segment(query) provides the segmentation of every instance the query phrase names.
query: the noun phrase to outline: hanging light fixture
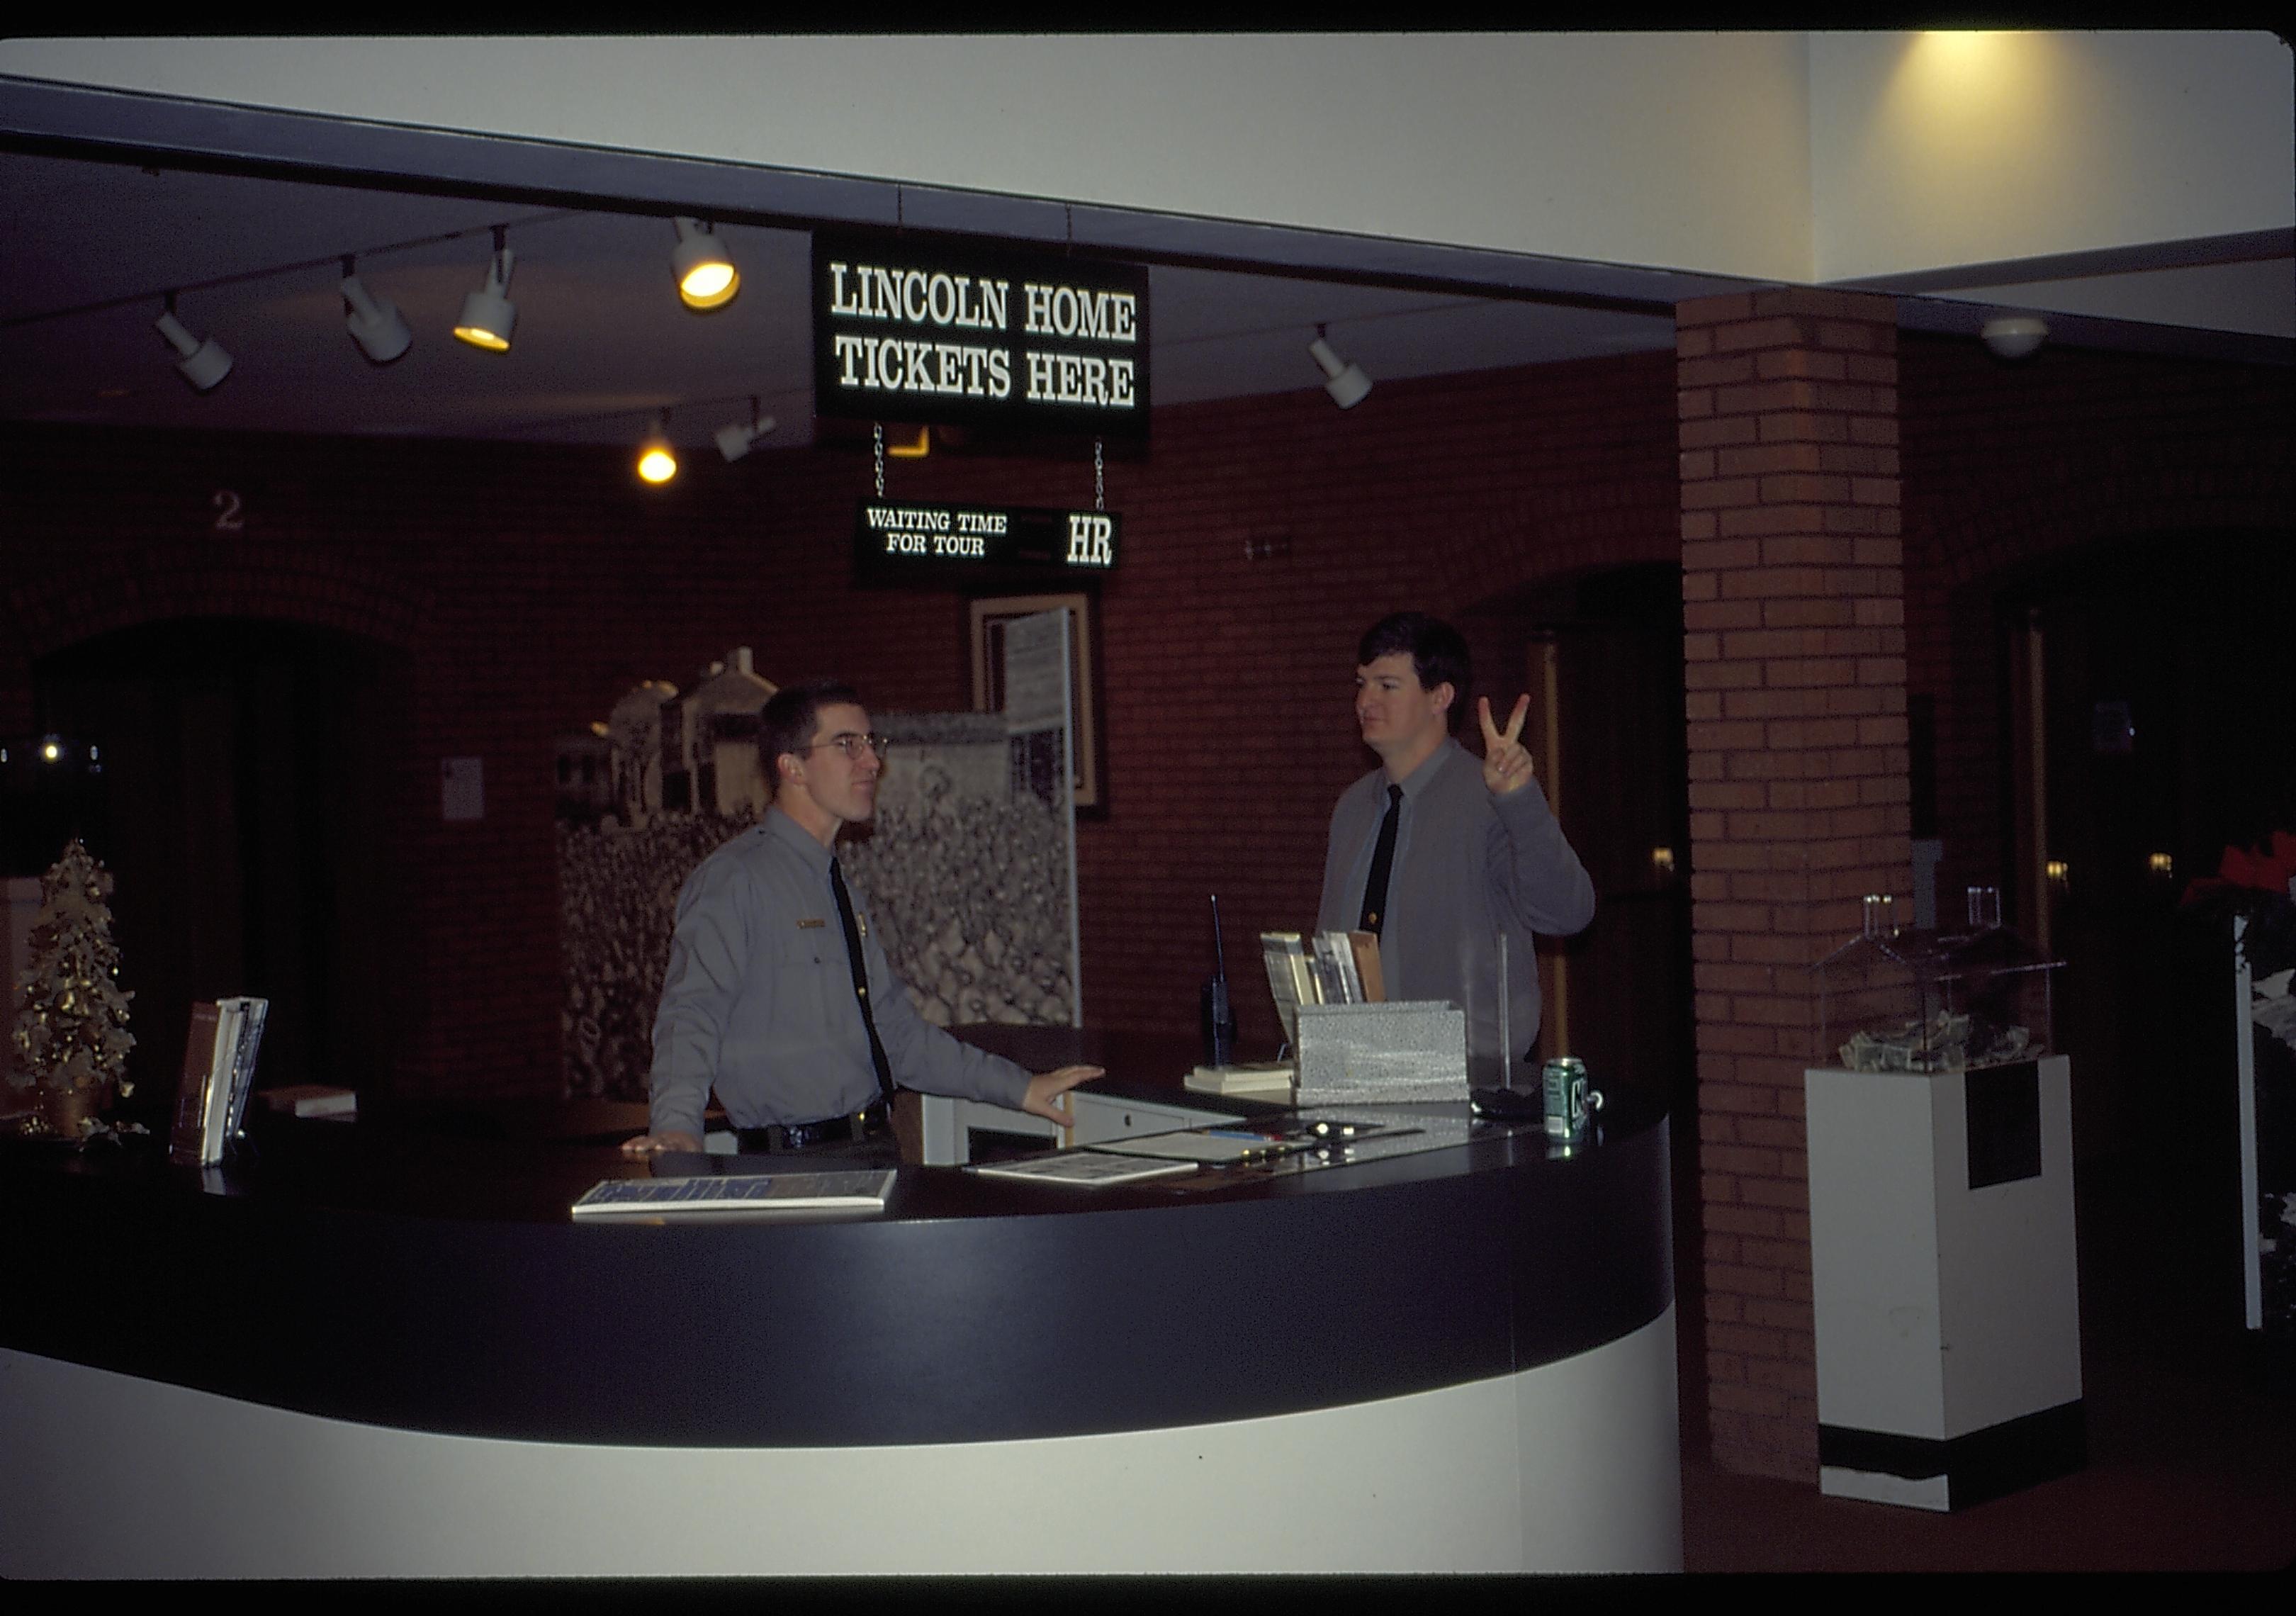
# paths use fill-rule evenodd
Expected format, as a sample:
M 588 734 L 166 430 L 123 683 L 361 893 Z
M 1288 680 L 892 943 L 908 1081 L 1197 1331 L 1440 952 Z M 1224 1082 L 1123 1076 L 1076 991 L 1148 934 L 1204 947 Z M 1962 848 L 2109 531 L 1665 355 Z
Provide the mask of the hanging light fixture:
M 1324 325 L 1318 323 L 1316 339 L 1310 344 L 1308 351 L 1326 377 L 1325 390 L 1338 406 L 1344 410 L 1352 407 L 1366 396 L 1373 385 L 1371 380 L 1359 365 L 1341 359 L 1326 340 Z
M 373 296 L 357 276 L 355 256 L 346 255 L 342 258 L 343 277 L 340 288 L 347 307 L 346 324 L 348 332 L 368 358 L 378 365 L 390 363 L 403 356 L 412 344 L 412 331 L 394 303 Z
M 675 478 L 679 469 L 676 455 L 668 439 L 668 411 L 663 410 L 653 428 L 641 443 L 636 469 L 641 480 L 652 485 L 662 485 Z
M 761 414 L 759 398 L 752 395 L 749 419 L 735 422 L 718 429 L 714 435 L 717 445 L 725 460 L 729 463 L 738 460 L 750 452 L 756 440 L 774 431 L 777 425 L 775 418 Z
M 700 310 L 716 309 L 733 299 L 740 287 L 740 275 L 710 226 L 696 218 L 680 216 L 672 219 L 679 240 L 672 256 L 680 299 L 689 307 Z
M 211 337 L 203 340 L 193 336 L 176 317 L 176 294 L 171 291 L 165 295 L 163 313 L 154 326 L 178 354 L 177 370 L 196 391 L 205 392 L 214 389 L 230 372 L 234 361 Z
M 512 252 L 506 245 L 504 226 L 493 226 L 494 252 L 483 287 L 468 294 L 453 332 L 458 339 L 488 351 L 501 352 L 509 349 L 517 311 L 506 294 L 514 260 Z

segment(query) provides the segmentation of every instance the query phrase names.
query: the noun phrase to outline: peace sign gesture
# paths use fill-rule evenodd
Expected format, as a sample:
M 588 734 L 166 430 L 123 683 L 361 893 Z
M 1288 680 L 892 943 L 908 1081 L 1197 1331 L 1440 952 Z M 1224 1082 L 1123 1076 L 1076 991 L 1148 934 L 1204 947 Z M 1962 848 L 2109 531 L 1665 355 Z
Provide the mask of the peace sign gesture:
M 1519 739 L 1530 703 L 1528 693 L 1520 696 L 1503 731 L 1495 726 L 1488 697 L 1478 697 L 1478 713 L 1485 745 L 1483 776 L 1488 788 L 1494 796 L 1505 796 L 1518 791 L 1533 777 L 1532 760 Z

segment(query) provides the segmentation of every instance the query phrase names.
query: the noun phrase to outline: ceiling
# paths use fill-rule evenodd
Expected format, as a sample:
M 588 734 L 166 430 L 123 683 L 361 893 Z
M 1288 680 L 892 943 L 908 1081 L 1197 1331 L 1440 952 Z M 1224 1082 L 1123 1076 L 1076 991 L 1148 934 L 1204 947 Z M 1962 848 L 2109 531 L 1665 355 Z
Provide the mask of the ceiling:
M 234 172 L 192 171 L 44 152 L 0 152 L 0 420 L 597 444 L 632 443 L 667 409 L 672 439 L 697 448 L 757 399 L 781 425 L 761 447 L 801 446 L 813 440 L 807 231 L 728 222 L 718 229 L 744 280 L 734 301 L 706 315 L 684 308 L 671 285 L 672 226 L 658 214 L 436 195 Z M 1408 276 L 1349 274 L 1344 252 L 1320 275 L 1159 262 L 1150 251 L 1152 399 L 1161 405 L 1315 388 L 1323 379 L 1305 350 L 1321 323 L 1337 350 L 1380 381 L 1672 348 L 1671 299 L 1730 288 L 1718 278 L 1581 264 L 1558 267 L 1550 283 L 1576 284 L 1578 295 Z M 2227 263 L 2145 258 L 1977 270 L 1969 286 L 1903 285 L 1908 327 L 1969 332 L 1996 305 L 2060 310 L 2059 340 L 2231 354 L 2285 363 L 2296 327 L 2296 264 L 2278 236 Z M 448 331 L 463 296 L 482 281 L 495 225 L 507 226 L 518 324 L 512 350 L 491 355 L 455 340 Z M 401 308 L 416 334 L 412 350 L 389 366 L 370 364 L 346 334 L 338 288 L 342 254 L 357 254 L 362 283 Z M 221 343 L 236 363 L 219 388 L 201 395 L 182 381 L 153 324 L 172 288 L 184 325 Z

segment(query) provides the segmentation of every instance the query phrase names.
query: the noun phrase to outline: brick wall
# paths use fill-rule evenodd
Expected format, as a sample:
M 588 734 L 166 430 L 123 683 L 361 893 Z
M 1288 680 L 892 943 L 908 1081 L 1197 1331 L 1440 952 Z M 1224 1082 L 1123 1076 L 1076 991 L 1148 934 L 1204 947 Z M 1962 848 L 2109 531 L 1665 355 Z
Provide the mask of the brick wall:
M 1886 298 L 1776 290 L 1693 301 L 1677 310 L 1677 355 L 1694 972 L 1710 1425 L 1717 1461 L 1733 1468 L 1814 1481 L 1816 1425 L 1801 1083 L 1814 1046 L 1816 991 L 1808 966 L 1857 924 L 1861 894 L 1910 891 L 1894 307 Z
M 639 488 L 621 451 L 12 428 L 0 434 L 21 527 L 0 554 L 0 723 L 31 726 L 31 661 L 99 633 L 184 614 L 279 618 L 360 636 L 394 656 L 408 735 L 393 785 L 394 861 L 407 908 L 398 1082 L 408 1091 L 546 1092 L 558 1073 L 552 741 L 584 728 L 642 677 L 690 685 L 700 665 L 746 643 L 768 678 L 843 670 L 883 710 L 969 706 L 965 602 L 954 590 L 857 589 L 849 581 L 852 501 L 869 486 L 867 455 L 840 448 L 761 452 L 731 466 L 701 451 L 668 490 Z M 1312 922 L 1330 805 L 1369 759 L 1354 740 L 1350 697 L 1355 639 L 1374 618 L 1406 605 L 1453 613 L 1525 580 L 1610 562 L 1672 554 L 1671 357 L 1660 355 L 1380 385 L 1365 405 L 1342 414 L 1320 391 L 1160 410 L 1151 459 L 1108 463 L 1108 504 L 1127 517 L 1127 562 L 1100 598 L 1106 816 L 1079 831 L 1084 1005 L 1097 1026 L 1189 1031 L 1210 956 L 1207 898 L 1217 890 L 1239 965 L 1258 931 Z M 888 465 L 892 493 L 1060 506 L 1090 501 L 1091 463 L 940 455 Z M 439 759 L 484 759 L 488 817 L 477 825 L 440 822 Z M 1275 1045 L 1275 1016 L 1247 982 L 1238 997 L 1246 1045 Z M 215 491 L 241 496 L 243 530 L 213 532 Z M 1274 537 L 1283 554 L 1250 560 L 1246 541 Z M 1512 693 L 1521 670 L 1494 667 L 1488 678 Z

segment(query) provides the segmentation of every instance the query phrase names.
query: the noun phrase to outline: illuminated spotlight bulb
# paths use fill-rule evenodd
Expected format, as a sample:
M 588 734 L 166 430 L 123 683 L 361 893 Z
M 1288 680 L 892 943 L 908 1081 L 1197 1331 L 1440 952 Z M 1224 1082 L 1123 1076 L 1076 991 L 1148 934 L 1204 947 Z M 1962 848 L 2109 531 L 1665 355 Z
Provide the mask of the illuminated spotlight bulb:
M 483 287 L 467 295 L 453 334 L 460 340 L 488 351 L 503 352 L 510 349 L 516 316 L 515 307 L 506 296 L 515 257 L 504 243 L 503 228 L 496 227 L 494 233 L 496 248 Z
M 715 441 L 724 459 L 729 463 L 738 460 L 750 453 L 756 440 L 774 431 L 778 424 L 775 418 L 760 413 L 758 400 L 752 397 L 750 415 L 748 420 L 730 423 L 717 430 L 714 435 Z
M 411 346 L 414 334 L 396 305 L 370 294 L 357 277 L 348 258 L 340 290 L 347 306 L 346 329 L 369 360 L 381 365 L 402 357 Z
M 740 275 L 711 228 L 698 219 L 677 216 L 673 221 L 679 240 L 672 257 L 681 299 L 690 308 L 707 310 L 721 307 L 734 297 L 740 287 Z
M 1308 350 L 1326 376 L 1325 390 L 1341 409 L 1351 408 L 1367 395 L 1374 384 L 1358 365 L 1341 360 L 1325 340 L 1323 327 L 1319 324 L 1317 336 Z
M 1992 352 L 2003 359 L 2013 360 L 2029 356 L 2040 347 L 2048 335 L 2048 325 L 2038 317 L 2028 316 L 1995 316 L 1984 322 L 1980 331 L 1981 339 Z
M 232 371 L 234 360 L 211 337 L 203 340 L 195 337 L 175 317 L 172 295 L 166 309 L 154 326 L 178 353 L 177 370 L 195 390 L 204 392 L 214 389 Z
M 678 463 L 674 449 L 667 439 L 666 422 L 657 424 L 640 446 L 636 469 L 642 480 L 656 486 L 667 483 L 678 473 Z

